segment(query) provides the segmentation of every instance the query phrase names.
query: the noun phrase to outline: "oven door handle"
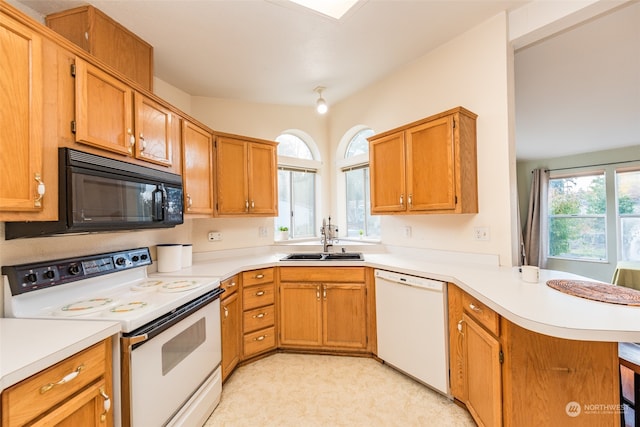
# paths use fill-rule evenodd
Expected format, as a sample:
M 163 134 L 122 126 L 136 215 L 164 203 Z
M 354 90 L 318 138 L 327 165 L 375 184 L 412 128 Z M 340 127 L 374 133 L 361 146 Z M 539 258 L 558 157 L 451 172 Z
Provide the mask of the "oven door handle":
M 147 332 L 143 334 L 129 337 L 123 337 L 123 347 L 128 350 L 130 351 L 132 347 L 136 344 L 141 343 L 149 339 Z

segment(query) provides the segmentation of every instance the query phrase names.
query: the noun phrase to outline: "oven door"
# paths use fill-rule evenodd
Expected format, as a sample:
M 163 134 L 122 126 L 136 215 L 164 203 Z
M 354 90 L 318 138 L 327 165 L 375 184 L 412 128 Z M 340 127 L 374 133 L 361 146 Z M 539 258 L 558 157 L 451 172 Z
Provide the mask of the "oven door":
M 188 400 L 202 388 L 212 389 L 208 381 L 221 362 L 220 309 L 219 297 L 151 338 L 146 335 L 142 336 L 125 337 L 123 345 L 124 356 L 123 365 L 123 425 L 140 426 L 165 426 L 179 412 Z M 211 412 L 219 400 L 220 383 L 211 393 L 218 395 L 205 400 L 212 406 L 207 414 Z

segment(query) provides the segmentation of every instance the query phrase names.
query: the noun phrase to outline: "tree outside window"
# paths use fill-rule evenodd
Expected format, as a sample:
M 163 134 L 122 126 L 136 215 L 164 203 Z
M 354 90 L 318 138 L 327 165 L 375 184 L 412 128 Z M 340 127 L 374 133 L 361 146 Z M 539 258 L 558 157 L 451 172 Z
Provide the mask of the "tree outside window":
M 620 233 L 620 252 L 619 259 L 626 261 L 640 261 L 640 171 L 635 170 L 633 171 L 624 171 L 616 173 L 616 194 L 618 222 Z

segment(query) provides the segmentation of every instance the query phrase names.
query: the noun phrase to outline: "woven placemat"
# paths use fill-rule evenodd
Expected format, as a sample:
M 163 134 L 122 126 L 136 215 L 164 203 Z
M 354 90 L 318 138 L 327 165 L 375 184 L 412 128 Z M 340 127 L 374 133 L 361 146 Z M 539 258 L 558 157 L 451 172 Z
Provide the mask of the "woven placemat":
M 557 280 L 549 280 L 545 283 L 552 288 L 567 294 L 592 300 L 609 303 L 634 306 L 640 306 L 640 291 L 634 289 L 598 282 L 559 279 Z

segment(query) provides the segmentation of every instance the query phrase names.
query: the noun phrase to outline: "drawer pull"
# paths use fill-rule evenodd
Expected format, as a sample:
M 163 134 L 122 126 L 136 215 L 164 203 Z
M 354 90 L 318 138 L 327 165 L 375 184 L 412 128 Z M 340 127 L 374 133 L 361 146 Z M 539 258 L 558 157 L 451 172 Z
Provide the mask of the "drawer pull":
M 470 309 L 474 311 L 475 312 L 482 312 L 482 309 L 474 304 L 472 303 L 470 304 L 469 305 Z
M 104 387 L 100 387 L 99 392 L 101 396 L 104 400 L 103 409 L 104 407 L 104 412 L 101 414 L 100 419 L 101 422 L 105 422 L 107 418 L 107 415 L 111 407 L 111 401 L 109 397 L 105 392 Z
M 254 341 L 263 341 L 267 336 L 265 333 L 264 335 L 254 338 Z
M 260 274 L 262 273 L 258 274 L 254 277 L 257 279 L 261 279 L 264 278 L 264 274 Z
M 551 367 L 553 368 L 549 368 L 553 371 L 559 372 L 566 373 L 568 374 L 572 372 L 571 368 L 565 367 Z
M 223 307 L 224 311 L 224 317 L 227 318 L 229 314 L 229 311 L 227 307 Z
M 42 200 L 45 194 L 45 192 L 46 188 L 44 183 L 41 178 L 41 176 L 39 173 L 35 173 L 35 177 L 34 178 L 36 181 L 38 185 L 37 186 L 37 196 L 34 201 L 34 207 L 41 207 L 42 205 Z
M 265 291 L 262 290 L 255 293 L 256 296 L 261 296 L 265 295 Z
M 459 333 L 459 334 L 464 335 L 463 328 L 463 324 L 464 320 L 460 320 L 457 324 L 457 329 Z
M 236 282 L 234 281 L 230 283 L 227 287 L 228 288 L 234 287 L 236 286 Z
M 265 312 L 258 314 L 257 315 L 253 315 L 252 318 L 256 318 L 260 319 L 265 317 L 267 313 L 263 313 Z
M 85 365 L 81 363 L 75 370 L 70 373 L 66 375 L 60 380 L 54 383 L 49 383 L 45 385 L 40 388 L 40 394 L 43 394 L 55 387 L 65 384 L 71 381 L 77 377 L 81 371 L 85 369 Z

